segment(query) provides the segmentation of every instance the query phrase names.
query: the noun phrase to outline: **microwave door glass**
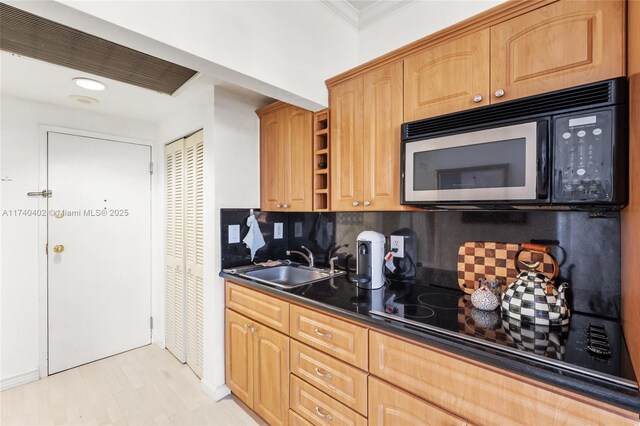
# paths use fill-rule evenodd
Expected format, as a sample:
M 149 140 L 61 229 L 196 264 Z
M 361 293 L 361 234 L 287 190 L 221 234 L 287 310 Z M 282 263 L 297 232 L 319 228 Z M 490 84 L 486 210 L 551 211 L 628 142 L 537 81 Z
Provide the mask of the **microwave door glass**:
M 430 190 L 448 190 L 520 187 L 525 185 L 525 177 L 526 142 L 524 137 L 516 139 L 419 152 L 414 155 L 415 166 L 414 173 L 414 189 L 419 191 Z

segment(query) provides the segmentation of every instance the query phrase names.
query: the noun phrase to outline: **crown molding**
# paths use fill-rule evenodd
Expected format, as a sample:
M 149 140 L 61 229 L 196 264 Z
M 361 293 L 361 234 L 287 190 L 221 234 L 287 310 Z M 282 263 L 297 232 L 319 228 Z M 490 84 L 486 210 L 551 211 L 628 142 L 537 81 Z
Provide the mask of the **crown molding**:
M 332 11 L 346 22 L 356 29 L 360 28 L 359 27 L 359 13 L 357 9 L 356 9 L 345 0 L 321 0 L 320 2 L 326 7 Z
M 362 29 L 377 21 L 381 18 L 405 6 L 414 1 L 415 0 L 397 0 L 395 1 L 387 0 L 377 1 L 363 10 L 359 14 L 358 29 Z

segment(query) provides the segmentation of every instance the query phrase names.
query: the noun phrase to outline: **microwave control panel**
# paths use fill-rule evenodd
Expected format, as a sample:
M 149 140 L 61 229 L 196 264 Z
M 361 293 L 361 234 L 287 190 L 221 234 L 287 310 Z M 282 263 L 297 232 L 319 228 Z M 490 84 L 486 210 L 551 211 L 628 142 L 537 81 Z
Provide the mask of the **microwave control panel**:
M 553 166 L 554 172 L 554 201 L 561 202 L 611 201 L 613 196 L 612 191 L 613 170 L 612 133 L 612 110 L 603 110 L 597 112 L 574 115 L 557 116 L 554 121 L 555 127 Z

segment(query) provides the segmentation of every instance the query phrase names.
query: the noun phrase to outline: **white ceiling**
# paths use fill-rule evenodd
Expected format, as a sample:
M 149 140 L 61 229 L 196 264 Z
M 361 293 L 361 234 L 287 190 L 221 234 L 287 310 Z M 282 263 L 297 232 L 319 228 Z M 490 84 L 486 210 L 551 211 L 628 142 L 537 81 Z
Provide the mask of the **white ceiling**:
M 381 1 L 379 0 L 347 0 L 348 3 L 355 8 L 360 12 L 375 3 Z
M 358 30 L 362 29 L 383 17 L 408 4 L 414 0 L 319 0 L 326 6 L 332 10 L 343 19 Z
M 257 105 L 269 103 L 270 99 L 254 92 L 197 74 L 173 95 L 168 95 L 87 73 L 2 51 L 0 55 L 0 91 L 2 95 L 18 97 L 51 104 L 59 105 L 111 115 L 127 117 L 155 123 L 162 120 L 199 99 L 204 91 L 214 85 L 223 86 L 229 90 L 243 94 Z M 88 77 L 105 83 L 108 88 L 103 91 L 92 91 L 78 87 L 71 80 L 76 77 Z M 70 95 L 88 96 L 99 100 L 100 104 L 92 105 L 84 104 L 69 98 Z

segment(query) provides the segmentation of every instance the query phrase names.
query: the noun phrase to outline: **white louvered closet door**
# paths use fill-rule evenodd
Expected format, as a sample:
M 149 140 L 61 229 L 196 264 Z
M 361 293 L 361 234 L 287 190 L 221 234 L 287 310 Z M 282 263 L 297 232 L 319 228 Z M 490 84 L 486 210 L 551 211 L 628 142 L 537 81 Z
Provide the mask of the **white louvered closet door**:
M 203 360 L 203 232 L 203 187 L 204 183 L 203 154 L 203 132 L 199 131 L 186 139 L 185 144 L 185 178 L 186 188 L 185 211 L 186 283 L 186 313 L 187 335 L 187 363 L 198 376 L 202 378 Z
M 166 328 L 165 345 L 168 350 L 182 362 L 186 362 L 185 321 L 185 278 L 184 209 L 185 188 L 184 175 L 185 170 L 184 157 L 184 138 L 165 146 L 166 174 L 166 285 L 165 289 L 166 295 Z

